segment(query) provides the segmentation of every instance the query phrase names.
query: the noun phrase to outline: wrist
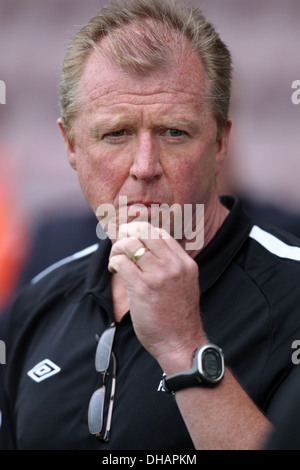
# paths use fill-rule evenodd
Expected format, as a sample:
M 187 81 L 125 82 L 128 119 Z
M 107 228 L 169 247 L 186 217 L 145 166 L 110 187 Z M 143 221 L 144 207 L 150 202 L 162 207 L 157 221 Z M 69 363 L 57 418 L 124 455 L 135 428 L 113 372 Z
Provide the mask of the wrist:
M 193 354 L 192 365 L 188 370 L 184 370 L 170 375 L 168 373 L 163 380 L 165 391 L 173 393 L 181 389 L 198 386 L 205 387 L 214 387 L 220 383 L 224 376 L 225 368 L 223 352 L 219 347 L 211 343 L 205 343 L 196 349 Z
M 172 349 L 160 355 L 160 356 L 157 360 L 165 374 L 168 375 L 175 374 L 182 371 L 191 369 L 192 364 L 194 351 L 201 345 L 208 342 L 207 338 L 203 335 L 194 340 L 189 342 L 189 343 L 182 346 L 177 346 L 177 349 Z

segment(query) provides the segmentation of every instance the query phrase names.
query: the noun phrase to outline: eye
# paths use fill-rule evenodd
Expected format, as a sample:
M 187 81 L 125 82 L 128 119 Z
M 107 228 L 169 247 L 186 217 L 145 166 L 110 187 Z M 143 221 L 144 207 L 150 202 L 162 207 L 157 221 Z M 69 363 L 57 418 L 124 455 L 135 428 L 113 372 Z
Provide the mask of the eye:
M 105 134 L 104 133 L 103 139 L 109 143 L 114 144 L 123 143 L 124 139 L 126 139 L 128 135 L 128 131 L 125 129 L 121 129 L 115 131 L 109 132 Z
M 177 129 L 168 129 L 167 132 L 171 137 L 180 137 L 184 135 L 185 133 L 184 131 Z
M 109 134 L 108 135 L 112 137 L 121 137 L 125 135 L 125 131 L 123 128 L 122 130 L 114 131 Z

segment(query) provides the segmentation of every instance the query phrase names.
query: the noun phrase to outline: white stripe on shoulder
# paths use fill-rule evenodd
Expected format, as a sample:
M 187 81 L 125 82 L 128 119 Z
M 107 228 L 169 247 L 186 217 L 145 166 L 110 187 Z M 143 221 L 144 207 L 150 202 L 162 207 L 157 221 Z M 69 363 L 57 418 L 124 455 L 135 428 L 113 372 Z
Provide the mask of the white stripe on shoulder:
M 282 258 L 291 259 L 296 261 L 300 261 L 300 247 L 296 246 L 289 245 L 284 242 L 275 236 L 255 225 L 254 225 L 248 236 L 255 240 L 270 252 L 277 256 Z
M 93 245 L 62 259 L 55 263 L 51 265 L 33 278 L 31 282 L 31 283 L 35 284 L 36 283 L 48 274 L 63 265 L 78 259 L 85 257 L 94 252 L 98 249 L 98 243 L 97 243 Z

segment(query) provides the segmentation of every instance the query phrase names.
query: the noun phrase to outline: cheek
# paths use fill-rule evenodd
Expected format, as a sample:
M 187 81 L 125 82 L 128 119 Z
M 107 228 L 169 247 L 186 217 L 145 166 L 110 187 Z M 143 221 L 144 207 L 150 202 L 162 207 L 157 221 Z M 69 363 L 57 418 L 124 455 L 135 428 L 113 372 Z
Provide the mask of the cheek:
M 119 190 L 127 176 L 125 169 L 122 165 L 114 165 L 113 160 L 93 153 L 87 153 L 79 157 L 77 161 L 77 173 L 80 186 L 86 199 L 94 211 L 95 212 L 100 204 L 112 204 Z
M 178 201 L 185 204 L 198 202 L 206 200 L 214 183 L 215 177 L 215 164 L 213 156 L 211 152 L 203 153 L 196 153 L 191 152 L 184 155 L 181 159 L 176 161 L 172 166 L 172 185 L 175 198 Z

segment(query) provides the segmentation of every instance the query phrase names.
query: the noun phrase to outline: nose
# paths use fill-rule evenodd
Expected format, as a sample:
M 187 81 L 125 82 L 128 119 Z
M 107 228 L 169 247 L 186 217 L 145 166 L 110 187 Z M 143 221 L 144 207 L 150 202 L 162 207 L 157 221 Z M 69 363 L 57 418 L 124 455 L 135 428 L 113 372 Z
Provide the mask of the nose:
M 154 137 L 150 135 L 146 134 L 137 137 L 135 144 L 133 148 L 133 161 L 130 170 L 130 174 L 134 179 L 139 180 L 143 180 L 149 182 L 161 176 L 163 172 L 163 170 L 160 159 L 160 153 L 159 146 Z

